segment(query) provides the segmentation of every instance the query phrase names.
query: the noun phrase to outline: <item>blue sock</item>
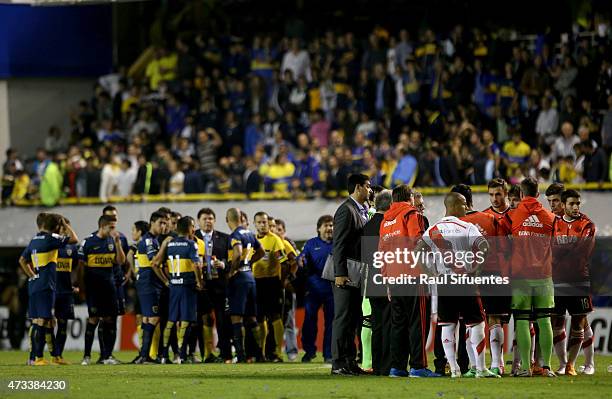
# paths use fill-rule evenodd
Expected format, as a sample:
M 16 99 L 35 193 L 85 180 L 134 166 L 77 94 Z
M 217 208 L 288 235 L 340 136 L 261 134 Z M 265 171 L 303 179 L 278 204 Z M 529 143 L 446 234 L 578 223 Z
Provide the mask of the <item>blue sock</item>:
M 36 345 L 35 356 L 38 358 L 42 358 L 44 354 L 44 349 L 46 341 L 45 340 L 45 332 L 46 328 L 42 326 L 36 325 Z
M 236 353 L 239 361 L 243 361 L 246 359 L 244 349 L 244 340 L 243 327 L 243 323 L 232 323 L 233 335 L 233 343 L 236 350 Z
M 86 324 L 85 339 L 85 343 L 84 356 L 87 357 L 91 357 L 91 353 L 95 332 L 98 323 L 93 324 L 88 322 Z
M 140 352 L 140 356 L 144 358 L 148 358 L 151 345 L 155 329 L 155 325 L 148 323 L 142 322 L 141 326 L 143 334 L 142 341 L 142 346 Z
M 103 336 L 104 342 L 104 359 L 109 358 L 112 354 L 114 347 L 116 339 L 116 322 L 113 318 L 113 320 L 109 322 L 104 322 L 104 338 Z
M 65 345 L 67 338 L 67 320 L 57 319 L 57 332 L 55 340 L 54 349 L 52 356 L 62 356 Z

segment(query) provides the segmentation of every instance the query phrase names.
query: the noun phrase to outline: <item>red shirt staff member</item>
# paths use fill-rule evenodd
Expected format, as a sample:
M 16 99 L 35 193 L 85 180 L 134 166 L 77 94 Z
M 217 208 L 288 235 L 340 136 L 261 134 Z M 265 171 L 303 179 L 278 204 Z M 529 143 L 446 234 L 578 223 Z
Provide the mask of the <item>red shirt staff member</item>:
M 516 323 L 516 336 L 521 359 L 522 369 L 513 374 L 518 377 L 530 377 L 532 374 L 529 368 L 531 357 L 531 340 L 529 328 L 529 317 L 534 313 L 539 329 L 539 341 L 542 359 L 542 375 L 549 377 L 556 376 L 550 369 L 552 346 L 552 328 L 550 320 L 550 314 L 554 306 L 554 296 L 552 282 L 552 240 L 555 217 L 552 213 L 545 209 L 537 199 L 539 195 L 537 181 L 532 178 L 526 178 L 520 183 L 521 201 L 518 207 L 511 212 L 513 244 L 511 273 L 512 277 L 512 308 Z
M 430 307 L 429 298 L 421 285 L 401 287 L 406 291 L 400 292 L 392 288 L 391 307 L 391 367 L 389 377 L 440 377 L 441 375 L 433 372 L 427 368 L 426 341 L 429 329 L 430 313 Z M 380 228 L 380 239 L 379 250 L 385 252 L 395 252 L 397 248 L 414 247 L 418 239 L 423 235 L 425 228 L 423 217 L 413 205 L 413 193 L 409 185 L 401 185 L 394 188 L 392 192 L 393 202 L 389 210 L 385 212 L 383 222 Z M 398 277 L 402 274 L 411 271 L 404 265 L 386 264 L 383 273 L 388 276 Z M 411 367 L 410 373 L 406 370 L 408 359 Z M 418 274 L 418 269 L 414 268 L 412 270 Z

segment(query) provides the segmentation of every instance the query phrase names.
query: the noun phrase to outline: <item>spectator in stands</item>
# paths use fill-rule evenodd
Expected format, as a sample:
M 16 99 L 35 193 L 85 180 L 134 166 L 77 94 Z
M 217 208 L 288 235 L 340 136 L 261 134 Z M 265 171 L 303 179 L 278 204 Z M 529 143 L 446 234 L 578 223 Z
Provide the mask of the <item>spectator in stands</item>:
M 585 154 L 584 165 L 584 180 L 587 182 L 596 182 L 600 183 L 609 178 L 609 172 L 607 163 L 608 161 L 605 153 L 601 147 L 593 148 L 593 145 L 588 141 L 581 144 Z
M 116 181 L 117 181 L 116 186 L 117 195 L 121 197 L 129 197 L 132 193 L 134 184 L 136 179 L 136 175 L 135 171 L 131 167 L 131 162 L 127 159 L 123 159 L 121 163 L 120 169 L 117 174 Z
M 299 38 L 292 38 L 290 46 L 290 50 L 285 53 L 282 60 L 281 68 L 281 72 L 284 75 L 285 70 L 289 70 L 292 72 L 292 76 L 298 79 L 303 76 L 309 83 L 312 79 L 310 61 L 310 57 L 307 51 L 300 48 Z
M 531 152 L 531 147 L 522 140 L 520 132 L 516 130 L 512 132 L 512 139 L 508 141 L 504 144 L 503 151 L 505 158 L 507 171 L 507 175 L 512 176 L 518 169 L 520 165 L 526 162 Z
M 564 122 L 561 127 L 561 136 L 556 139 L 553 145 L 552 150 L 553 160 L 556 160 L 560 158 L 573 157 L 571 158 L 576 159 L 576 154 L 574 150 L 574 146 L 580 142 L 580 138 L 574 134 L 574 128 L 570 122 Z
M 172 160 L 169 164 L 169 171 L 170 175 L 169 184 L 169 194 L 181 194 L 184 192 L 184 188 L 185 176 L 183 172 L 180 168 L 179 162 Z
M 546 97 L 542 97 L 542 108 L 537 118 L 535 131 L 539 136 L 539 142 L 542 143 L 551 144 L 554 140 L 554 135 L 557 131 L 558 125 L 558 113 L 556 109 L 551 107 L 551 100 Z
M 331 126 L 329 122 L 324 118 L 323 110 L 319 109 L 311 113 L 310 120 L 310 126 L 309 135 L 317 147 L 326 147 L 329 142 L 329 134 Z
M 65 146 L 66 144 L 63 139 L 61 131 L 59 127 L 54 125 L 49 128 L 47 139 L 46 137 L 44 147 L 47 152 L 52 153 L 60 152 L 65 150 Z
M 146 67 L 145 75 L 149 81 L 149 86 L 151 90 L 157 90 L 159 87 L 161 82 L 166 81 L 172 81 L 176 76 L 176 71 L 178 58 L 176 53 L 169 53 L 167 49 L 163 48 L 158 48 L 154 50 L 154 58 Z

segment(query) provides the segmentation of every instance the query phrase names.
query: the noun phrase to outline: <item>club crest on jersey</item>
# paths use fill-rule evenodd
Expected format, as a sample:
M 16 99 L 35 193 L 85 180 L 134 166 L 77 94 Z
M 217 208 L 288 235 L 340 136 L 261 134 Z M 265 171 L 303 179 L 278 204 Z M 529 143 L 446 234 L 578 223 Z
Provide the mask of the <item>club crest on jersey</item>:
M 72 249 L 67 249 L 66 252 L 68 257 L 72 256 Z
M 113 251 L 114 249 L 114 243 L 113 245 L 112 243 L 108 245 L 108 249 L 109 251 Z

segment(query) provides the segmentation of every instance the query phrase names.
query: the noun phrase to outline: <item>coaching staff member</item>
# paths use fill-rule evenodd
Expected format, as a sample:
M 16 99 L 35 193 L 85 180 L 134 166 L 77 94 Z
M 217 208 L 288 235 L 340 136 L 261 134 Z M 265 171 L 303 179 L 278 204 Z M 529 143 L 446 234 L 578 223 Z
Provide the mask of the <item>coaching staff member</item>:
M 348 265 L 349 261 L 358 261 L 361 256 L 361 236 L 368 217 L 368 207 L 365 202 L 370 196 L 371 191 L 369 177 L 362 174 L 353 174 L 348 177 L 348 191 L 350 195 L 339 207 L 334 216 L 333 249 L 333 260 L 335 280 L 333 290 L 335 311 L 332 332 L 332 375 L 339 375 L 348 376 L 361 374 L 362 370 L 358 366 L 356 361 L 355 332 L 361 320 L 361 304 L 362 300 L 359 288 L 348 286 L 349 281 Z

